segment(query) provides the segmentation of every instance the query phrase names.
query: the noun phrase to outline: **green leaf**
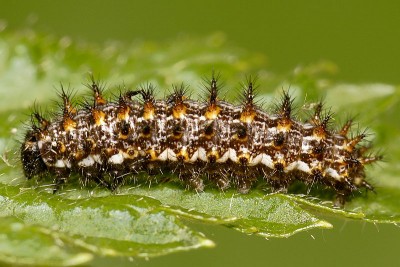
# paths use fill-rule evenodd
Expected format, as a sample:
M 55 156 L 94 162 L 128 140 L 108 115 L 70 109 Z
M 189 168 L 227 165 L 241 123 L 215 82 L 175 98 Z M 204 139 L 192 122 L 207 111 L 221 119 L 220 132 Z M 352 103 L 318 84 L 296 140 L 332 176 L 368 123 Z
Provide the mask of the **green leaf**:
M 0 224 L 0 256 L 3 263 L 26 265 L 31 265 L 52 266 L 56 265 L 69 266 L 79 265 L 93 260 L 93 254 L 74 245 L 79 243 L 79 239 L 72 239 L 60 232 L 51 230 L 47 228 L 35 225 L 29 225 L 14 217 L 8 216 L 1 218 Z
M 57 38 L 29 31 L 21 33 L 2 32 L 0 39 L 0 166 L 0 199 L 1 233 L 0 260 L 9 264 L 44 265 L 76 265 L 88 262 L 94 257 L 150 257 L 202 247 L 211 247 L 215 244 L 196 229 L 195 223 L 217 224 L 223 225 L 247 234 L 254 234 L 264 237 L 287 237 L 310 228 L 332 228 L 331 224 L 324 219 L 327 215 L 376 223 L 400 223 L 400 171 L 397 163 L 400 159 L 400 123 L 397 117 L 400 111 L 400 90 L 397 86 L 380 84 L 363 84 L 359 85 L 335 83 L 328 77 L 336 71 L 335 64 L 324 62 L 298 68 L 292 73 L 278 75 L 265 71 L 265 57 L 227 45 L 224 35 L 217 34 L 204 38 L 178 38 L 168 43 L 136 42 L 128 44 L 115 41 L 102 45 L 74 41 L 67 37 Z M 317 190 L 310 195 L 292 194 L 270 194 L 259 187 L 246 195 L 237 194 L 234 189 L 222 192 L 209 187 L 202 193 L 185 190 L 183 186 L 174 182 L 149 186 L 144 182 L 123 186 L 115 194 L 100 188 L 81 188 L 74 180 L 57 194 L 51 194 L 51 177 L 27 182 L 23 176 L 18 158 L 18 141 L 22 140 L 31 109 L 35 102 L 50 113 L 59 110 L 53 100 L 57 98 L 55 87 L 61 82 L 74 88 L 78 97 L 86 91 L 81 91 L 90 71 L 103 80 L 112 95 L 123 84 L 128 87 L 149 81 L 157 85 L 160 98 L 175 83 L 185 82 L 193 92 L 192 97 L 198 97 L 202 79 L 214 69 L 220 71 L 225 84 L 226 99 L 235 100 L 235 94 L 228 93 L 230 88 L 240 88 L 239 83 L 249 74 L 258 75 L 261 102 L 270 103 L 280 95 L 282 88 L 290 88 L 290 92 L 295 96 L 299 114 L 310 112 L 308 103 L 324 98 L 327 107 L 332 106 L 338 124 L 350 114 L 359 114 L 357 118 L 376 137 L 375 144 L 389 155 L 388 160 L 367 170 L 368 180 L 376 186 L 376 194 L 370 193 L 366 196 L 356 196 L 342 209 L 333 209 L 331 199 Z
M 186 216 L 193 219 L 203 220 L 207 222 L 223 223 L 244 233 L 251 234 L 256 234 L 265 237 L 286 237 L 303 230 L 317 227 L 324 228 L 331 228 L 330 224 L 316 218 L 306 211 L 300 208 L 293 200 L 289 199 L 284 195 L 274 194 L 266 195 L 257 191 L 245 195 L 239 194 L 232 190 L 225 192 L 220 192 L 213 190 L 208 190 L 200 194 L 194 194 L 191 192 L 165 186 L 159 186 L 151 189 L 139 187 L 128 191 L 131 194 L 148 196 L 159 200 L 165 205 L 167 209 L 179 215 Z
M 175 251 L 186 250 L 203 246 L 213 246 L 212 241 L 206 239 L 202 235 L 191 230 L 180 222 L 176 217 L 159 207 L 160 203 L 156 200 L 141 196 L 129 195 L 111 195 L 104 197 L 76 199 L 72 200 L 43 192 L 37 193 L 31 189 L 26 189 L 20 192 L 17 187 L 5 186 L 0 189 L 0 193 L 3 197 L 0 202 L 2 208 L 0 215 L 5 217 L 14 216 L 20 219 L 28 225 L 38 225 L 56 232 L 63 233 L 68 236 L 71 247 L 78 246 L 93 253 L 104 256 L 130 256 L 147 257 L 165 254 Z

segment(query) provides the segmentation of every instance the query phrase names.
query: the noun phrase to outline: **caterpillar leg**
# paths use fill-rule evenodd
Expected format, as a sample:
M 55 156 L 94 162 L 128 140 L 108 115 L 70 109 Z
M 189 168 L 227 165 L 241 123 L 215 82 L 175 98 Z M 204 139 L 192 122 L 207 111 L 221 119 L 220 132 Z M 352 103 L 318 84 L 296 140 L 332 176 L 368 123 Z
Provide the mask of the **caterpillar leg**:
M 207 175 L 208 179 L 214 183 L 215 183 L 218 188 L 222 191 L 223 191 L 229 188 L 231 184 L 231 183 L 228 176 L 223 174 L 217 173 L 212 173 Z
M 59 191 L 63 184 L 65 184 L 70 174 L 70 170 L 66 168 L 55 168 L 54 173 L 55 173 L 55 177 L 53 181 L 53 194 L 54 194 L 58 191 Z
M 187 187 L 196 191 L 197 192 L 203 192 L 204 190 L 204 186 L 203 179 L 196 173 L 181 173 L 180 175 L 179 173 L 179 178 L 186 186 Z

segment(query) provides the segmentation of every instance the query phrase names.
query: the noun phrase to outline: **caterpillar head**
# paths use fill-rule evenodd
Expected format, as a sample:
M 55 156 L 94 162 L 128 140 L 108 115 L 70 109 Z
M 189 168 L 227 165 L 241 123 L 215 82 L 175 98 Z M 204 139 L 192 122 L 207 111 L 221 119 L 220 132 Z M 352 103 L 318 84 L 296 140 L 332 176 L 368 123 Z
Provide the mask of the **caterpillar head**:
M 42 159 L 38 145 L 37 138 L 37 134 L 33 131 L 28 131 L 25 136 L 25 139 L 21 146 L 21 158 L 24 174 L 28 179 L 34 176 L 42 173 L 46 171 L 47 167 Z

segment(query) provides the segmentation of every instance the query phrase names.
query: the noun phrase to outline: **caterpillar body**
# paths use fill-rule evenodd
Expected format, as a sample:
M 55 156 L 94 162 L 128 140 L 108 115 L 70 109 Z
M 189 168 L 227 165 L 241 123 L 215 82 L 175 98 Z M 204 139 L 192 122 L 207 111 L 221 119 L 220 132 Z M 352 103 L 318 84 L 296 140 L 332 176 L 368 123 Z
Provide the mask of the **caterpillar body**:
M 330 126 L 332 114 L 323 112 L 323 103 L 318 103 L 309 119 L 303 122 L 293 119 L 292 105 L 293 99 L 285 91 L 275 113 L 270 114 L 259 107 L 255 101 L 254 79 L 248 79 L 244 86 L 240 106 L 219 99 L 219 80 L 214 76 L 206 83 L 207 95 L 203 101 L 192 100 L 186 96 L 186 86 L 174 86 L 171 94 L 164 99 L 156 100 L 153 86 L 149 85 L 121 93 L 116 101 L 106 101 L 102 94 L 102 88 L 93 78 L 88 86 L 93 91 L 94 99 L 78 106 L 72 104 L 69 94 L 61 89 L 62 111 L 50 121 L 36 111 L 32 114 L 32 124 L 26 135 L 21 147 L 21 158 L 24 174 L 28 178 L 50 173 L 54 178 L 54 192 L 74 173 L 78 175 L 83 185 L 93 182 L 114 190 L 130 176 L 143 172 L 154 174 L 169 172 L 175 174 L 186 186 L 198 191 L 203 191 L 205 179 L 223 190 L 234 185 L 240 193 L 247 193 L 256 181 L 263 180 L 274 190 L 285 191 L 294 181 L 301 181 L 309 187 L 318 184 L 336 192 L 337 203 L 342 206 L 348 197 L 362 188 L 374 189 L 365 179 L 365 165 L 379 160 L 381 156 L 365 153 L 370 148 L 361 142 L 365 137 L 364 133 L 349 138 L 352 120 L 347 121 L 338 131 Z

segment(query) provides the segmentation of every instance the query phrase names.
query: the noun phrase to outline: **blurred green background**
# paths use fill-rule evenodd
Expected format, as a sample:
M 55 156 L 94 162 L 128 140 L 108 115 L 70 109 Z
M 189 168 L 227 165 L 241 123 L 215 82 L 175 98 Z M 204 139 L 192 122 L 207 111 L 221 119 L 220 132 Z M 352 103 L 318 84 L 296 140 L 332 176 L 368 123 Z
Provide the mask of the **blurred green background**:
M 180 34 L 205 35 L 218 31 L 225 33 L 230 42 L 240 47 L 267 55 L 269 59 L 269 67 L 272 71 L 285 72 L 291 70 L 299 64 L 305 64 L 323 59 L 327 59 L 337 63 L 340 68 L 338 79 L 354 82 L 388 82 L 398 84 L 400 80 L 399 70 L 400 56 L 400 5 L 398 1 L 368 1 L 363 0 L 349 1 L 342 0 L 336 1 L 212 1 L 208 0 L 194 1 L 171 0 L 167 1 L 44 1 L 5 1 L 1 0 L 0 18 L 6 21 L 9 28 L 19 28 L 34 24 L 35 29 L 59 35 L 68 35 L 86 40 L 101 42 L 112 39 L 129 41 L 139 39 L 161 41 L 173 38 Z
M 173 0 L 167 1 L 41 1 L 0 1 L 0 27 L 6 26 L 9 30 L 29 28 L 59 36 L 68 35 L 75 39 L 97 42 L 112 40 L 130 41 L 139 39 L 161 42 L 175 38 L 180 35 L 205 36 L 218 31 L 226 34 L 229 43 L 244 49 L 264 54 L 268 57 L 267 70 L 279 73 L 291 72 L 296 66 L 329 59 L 340 67 L 335 79 L 355 83 L 383 83 L 400 84 L 400 2 L 394 1 L 332 1 L 214 1 L 205 0 L 193 2 Z M 196 226 L 218 244 L 216 248 L 179 253 L 146 261 L 133 259 L 132 263 L 122 259 L 120 264 L 137 266 L 241 266 L 294 265 L 321 266 L 349 266 L 353 265 L 368 266 L 399 266 L 398 247 L 400 240 L 400 229 L 390 225 L 375 225 L 351 221 L 334 220 L 334 230 L 313 230 L 308 233 L 301 233 L 290 238 L 265 240 L 254 236 L 249 237 L 222 227 Z M 105 266 L 109 263 L 100 259 L 94 264 Z

